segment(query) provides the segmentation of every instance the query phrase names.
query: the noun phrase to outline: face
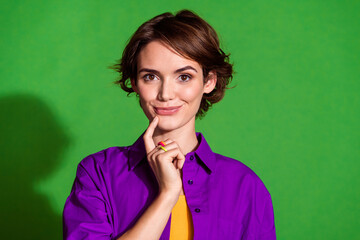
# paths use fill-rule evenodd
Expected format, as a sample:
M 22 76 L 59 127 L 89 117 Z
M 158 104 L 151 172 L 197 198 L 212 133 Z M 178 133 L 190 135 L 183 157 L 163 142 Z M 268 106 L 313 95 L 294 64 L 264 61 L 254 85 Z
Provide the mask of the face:
M 197 62 L 183 57 L 178 54 L 174 50 L 158 41 L 152 41 L 145 46 L 139 53 L 137 65 L 137 79 L 131 81 L 134 91 L 138 93 L 141 105 L 145 114 L 150 121 L 157 115 L 159 118 L 158 128 L 164 131 L 170 131 L 178 129 L 195 127 L 195 117 L 198 110 L 204 93 L 209 93 L 214 89 L 216 82 L 216 74 L 210 72 L 208 80 L 204 83 L 202 68 Z

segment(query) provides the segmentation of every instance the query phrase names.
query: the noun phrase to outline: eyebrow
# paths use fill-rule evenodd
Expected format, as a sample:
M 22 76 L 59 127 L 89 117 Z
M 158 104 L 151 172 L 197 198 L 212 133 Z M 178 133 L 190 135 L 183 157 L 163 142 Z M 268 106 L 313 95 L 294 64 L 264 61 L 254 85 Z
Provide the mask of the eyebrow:
M 197 70 L 194 68 L 188 65 L 188 66 L 183 67 L 178 69 L 174 71 L 174 73 L 178 73 L 182 72 L 186 70 L 192 70 L 196 72 L 197 74 Z M 139 70 L 139 74 L 141 72 L 148 72 L 156 74 L 159 74 L 160 72 L 156 70 L 153 69 L 143 68 Z
M 196 72 L 197 74 L 197 70 L 194 68 L 188 65 L 189 66 L 186 66 L 182 68 L 176 70 L 175 73 L 184 72 L 182 71 L 188 70 L 192 70 Z

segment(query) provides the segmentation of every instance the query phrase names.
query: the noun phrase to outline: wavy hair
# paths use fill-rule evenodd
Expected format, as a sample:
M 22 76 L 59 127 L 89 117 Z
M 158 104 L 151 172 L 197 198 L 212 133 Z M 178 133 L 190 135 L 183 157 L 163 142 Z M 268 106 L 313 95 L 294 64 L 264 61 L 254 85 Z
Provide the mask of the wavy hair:
M 224 97 L 225 91 L 233 78 L 233 65 L 229 63 L 229 54 L 225 54 L 220 47 L 218 35 L 215 31 L 208 23 L 193 12 L 189 10 L 181 10 L 174 15 L 168 12 L 154 17 L 140 26 L 130 39 L 123 52 L 122 57 L 117 64 L 110 67 L 120 74 L 120 78 L 114 82 L 130 95 L 134 91 L 131 86 L 131 79 L 137 80 L 137 59 L 140 52 L 146 44 L 152 41 L 158 40 L 170 47 L 184 57 L 195 61 L 199 63 L 203 70 L 204 82 L 206 82 L 210 71 L 215 71 L 217 76 L 217 82 L 213 91 L 207 94 L 203 94 L 199 109 L 196 115 L 197 118 L 202 118 L 212 105 L 220 101 Z

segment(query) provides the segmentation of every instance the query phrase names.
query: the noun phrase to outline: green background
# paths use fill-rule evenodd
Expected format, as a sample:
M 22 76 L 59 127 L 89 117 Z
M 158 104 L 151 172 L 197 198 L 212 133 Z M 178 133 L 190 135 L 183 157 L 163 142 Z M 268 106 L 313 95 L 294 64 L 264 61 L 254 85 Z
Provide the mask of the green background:
M 118 87 L 112 84 L 117 75 L 107 67 L 119 59 L 126 42 L 141 23 L 160 13 L 188 8 L 195 11 L 215 28 L 220 36 L 224 52 L 230 52 L 236 73 L 232 85 L 237 87 L 228 91 L 223 101 L 215 105 L 203 120 L 197 121 L 197 130 L 203 132 L 214 151 L 238 159 L 252 168 L 262 179 L 272 195 L 278 239 L 360 239 L 359 223 L 360 213 L 359 169 L 360 151 L 360 98 L 360 1 L 338 1 L 283 1 L 164 1 L 63 1 L 2 1 L 0 11 L 1 26 L 0 31 L 0 106 L 1 212 L 1 235 L 3 239 L 61 239 L 61 215 L 65 200 L 70 191 L 78 162 L 86 156 L 111 146 L 132 144 L 148 125 L 135 97 L 129 97 Z

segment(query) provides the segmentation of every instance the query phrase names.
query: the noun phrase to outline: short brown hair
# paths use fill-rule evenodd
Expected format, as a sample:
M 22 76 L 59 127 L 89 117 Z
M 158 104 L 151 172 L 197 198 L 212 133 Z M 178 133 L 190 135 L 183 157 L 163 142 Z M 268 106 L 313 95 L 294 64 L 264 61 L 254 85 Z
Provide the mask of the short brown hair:
M 203 117 L 208 110 L 214 103 L 218 102 L 224 97 L 225 91 L 232 79 L 233 69 L 232 64 L 229 63 L 229 54 L 225 54 L 220 47 L 218 36 L 215 31 L 207 22 L 191 11 L 187 10 L 181 10 L 175 15 L 168 12 L 157 16 L 142 24 L 132 36 L 124 50 L 121 60 L 111 68 L 120 73 L 120 79 L 114 82 L 120 85 L 122 89 L 130 94 L 134 91 L 131 86 L 130 79 L 136 80 L 137 76 L 137 59 L 140 52 L 146 44 L 154 40 L 158 40 L 169 46 L 184 57 L 195 61 L 199 63 L 203 70 L 204 82 L 206 82 L 210 71 L 215 71 L 217 76 L 217 82 L 213 91 L 207 94 L 204 94 L 198 111 L 196 117 Z

